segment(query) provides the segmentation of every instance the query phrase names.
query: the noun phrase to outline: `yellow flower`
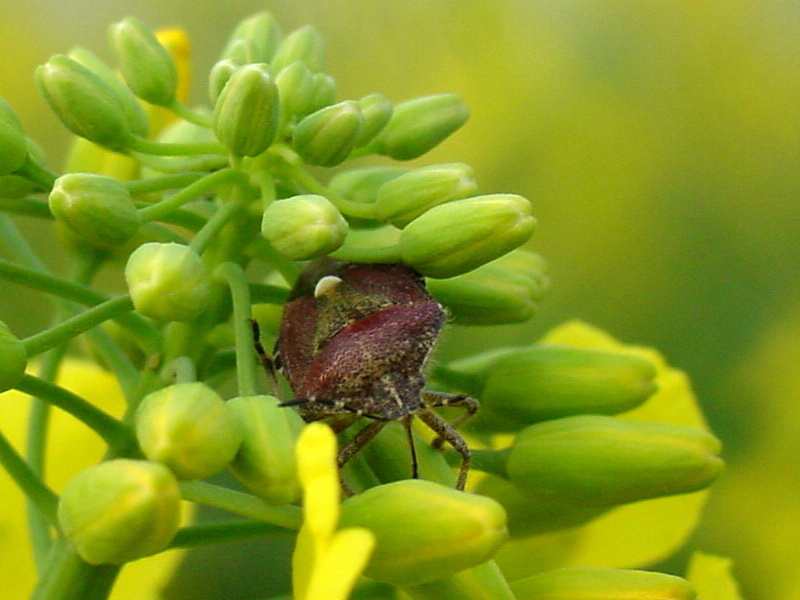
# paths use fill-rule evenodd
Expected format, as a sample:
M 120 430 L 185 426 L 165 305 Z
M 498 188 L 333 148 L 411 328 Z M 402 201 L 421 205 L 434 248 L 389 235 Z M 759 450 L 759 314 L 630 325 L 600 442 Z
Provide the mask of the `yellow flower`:
M 293 558 L 293 583 L 295 600 L 345 600 L 368 562 L 375 544 L 374 536 L 369 530 L 362 528 L 350 528 L 336 531 L 340 510 L 340 486 L 336 458 L 337 447 L 335 436 L 329 427 L 321 423 L 310 423 L 302 432 L 297 444 L 298 473 L 303 491 L 304 522 L 299 532 Z
M 3 500 L 3 510 L 0 514 L 0 574 L 0 598 L 28 598 L 34 585 L 36 576 L 30 551 L 26 521 L 24 496 L 5 471 L 0 467 L 0 496 Z M 99 437 L 71 416 L 59 410 L 53 410 L 50 419 L 50 433 L 47 446 L 46 483 L 59 494 L 68 480 L 77 473 L 101 460 L 106 448 Z M 112 415 L 119 417 L 124 413 L 125 404 L 116 379 L 93 363 L 75 359 L 66 359 L 57 382 Z M 150 597 L 155 598 L 171 576 L 184 551 L 171 550 L 129 564 L 123 569 L 111 595 L 111 600 L 139 600 Z M 28 397 L 20 392 L 12 390 L 0 395 L 3 408 L 0 414 L 0 428 L 19 452 L 23 449 L 30 402 Z

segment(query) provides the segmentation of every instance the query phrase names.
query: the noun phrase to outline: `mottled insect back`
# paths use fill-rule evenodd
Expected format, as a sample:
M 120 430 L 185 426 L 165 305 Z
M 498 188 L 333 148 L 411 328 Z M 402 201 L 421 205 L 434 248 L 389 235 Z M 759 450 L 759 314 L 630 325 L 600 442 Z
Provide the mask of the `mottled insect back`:
M 286 305 L 276 348 L 276 363 L 289 381 L 297 398 L 284 404 L 297 406 L 306 420 L 311 421 L 340 416 L 331 420 L 335 431 L 342 431 L 364 416 L 374 421 L 361 430 L 341 450 L 338 461 L 341 466 L 376 435 L 389 421 L 403 421 L 411 441 L 411 420 L 415 415 L 437 433 L 436 446 L 446 441 L 463 456 L 457 487 L 463 490 L 470 461 L 470 451 L 453 427 L 477 411 L 477 402 L 470 398 L 424 390 L 423 370 L 446 318 L 445 310 L 428 294 L 422 277 L 411 268 L 400 264 L 359 264 L 320 259 L 310 263 L 299 279 Z M 445 405 L 464 407 L 467 411 L 451 426 L 429 408 Z M 413 477 L 417 476 L 416 458 L 412 444 Z

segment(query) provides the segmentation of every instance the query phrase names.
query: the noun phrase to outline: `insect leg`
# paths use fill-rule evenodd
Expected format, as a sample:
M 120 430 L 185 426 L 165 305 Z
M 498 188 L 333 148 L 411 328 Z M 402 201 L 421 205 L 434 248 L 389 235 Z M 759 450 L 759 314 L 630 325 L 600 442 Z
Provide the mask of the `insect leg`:
M 260 339 L 260 328 L 256 320 L 250 319 L 253 336 L 254 349 L 270 382 L 273 394 L 276 398 L 280 398 L 280 390 L 277 378 L 275 364 L 272 358 L 266 351 Z
M 479 403 L 476 399 L 462 395 L 457 395 L 428 390 L 423 390 L 422 395 L 426 407 L 441 407 L 446 406 L 451 407 L 462 408 L 466 411 L 454 420 L 450 425 L 453 429 L 457 429 L 463 423 L 476 414 L 479 408 Z M 432 446 L 437 449 L 441 447 L 446 439 L 440 435 L 432 441 Z
M 423 409 L 416 412 L 415 414 L 438 435 L 437 440 L 440 439 L 447 442 L 457 451 L 462 455 L 462 461 L 457 480 L 456 488 L 460 490 L 464 490 L 465 485 L 472 458 L 470 451 L 466 443 L 463 439 L 453 427 L 438 415 L 430 410 Z
M 352 457 L 375 437 L 387 423 L 387 421 L 373 421 L 356 433 L 354 437 L 340 449 L 337 461 L 339 468 L 343 467 Z

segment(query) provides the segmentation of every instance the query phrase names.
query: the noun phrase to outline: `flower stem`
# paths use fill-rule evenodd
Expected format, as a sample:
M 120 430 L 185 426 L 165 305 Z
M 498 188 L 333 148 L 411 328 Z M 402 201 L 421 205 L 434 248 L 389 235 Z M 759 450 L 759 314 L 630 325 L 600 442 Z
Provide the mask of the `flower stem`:
M 24 493 L 27 498 L 47 521 L 49 525 L 57 528 L 57 511 L 58 497 L 51 489 L 47 487 L 38 475 L 16 451 L 4 435 L 0 431 L 0 463 Z
M 119 421 L 96 407 L 79 396 L 55 384 L 26 373 L 17 384 L 16 389 L 40 399 L 67 412 L 95 431 L 111 448 L 126 448 L 132 441 L 130 431 Z
M 358 202 L 354 202 L 333 193 L 305 170 L 303 167 L 286 163 L 291 172 L 291 176 L 308 192 L 324 196 L 330 200 L 341 212 L 349 216 L 367 219 L 376 219 L 376 214 L 373 204 Z
M 287 533 L 286 529 L 277 527 L 271 524 L 255 521 L 225 521 L 227 522 L 202 524 L 184 528 L 178 531 L 169 548 L 185 548 L 259 538 L 268 535 Z
M 136 136 L 132 135 L 127 139 L 132 150 L 146 154 L 169 156 L 181 156 L 211 154 L 227 155 L 228 151 L 226 147 L 218 142 L 174 143 L 165 143 L 152 141 Z
M 197 112 L 193 111 L 176 99 L 175 98 L 164 108 L 167 108 L 183 119 L 194 124 L 204 127 L 211 127 L 211 119 L 207 116 Z
M 301 508 L 292 505 L 280 506 L 270 506 L 255 496 L 204 482 L 198 481 L 186 481 L 179 484 L 184 499 L 220 509 L 261 522 L 292 530 L 299 530 L 302 522 Z
M 188 172 L 136 180 L 121 182 L 128 190 L 132 194 L 142 194 L 165 190 L 182 188 L 190 185 L 202 178 L 206 174 L 200 173 Z
M 159 220 L 174 210 L 221 184 L 232 182 L 245 177 L 242 172 L 231 169 L 224 169 L 210 174 L 195 182 L 173 195 L 155 204 L 139 210 L 139 214 L 142 221 L 150 221 Z
M 244 272 L 240 266 L 232 262 L 224 262 L 217 267 L 214 274 L 218 278 L 224 279 L 230 287 L 233 309 L 233 325 L 235 338 L 238 392 L 240 396 L 250 396 L 256 394 L 257 385 L 255 356 L 253 346 L 253 338 L 250 327 L 250 322 L 252 318 L 250 291 Z
M 83 561 L 67 541 L 63 539 L 54 544 L 48 557 L 47 566 L 32 595 L 30 600 L 103 600 L 107 598 L 120 567 L 109 565 L 91 565 Z
M 234 201 L 230 201 L 222 204 L 214 214 L 194 237 L 189 245 L 199 254 L 203 252 L 215 239 L 220 230 L 234 218 L 243 208 L 240 203 Z
M 27 338 L 23 342 L 29 357 L 35 356 L 66 342 L 86 331 L 124 312 L 132 310 L 133 306 L 130 296 L 126 295 L 108 300 L 60 323 L 56 326 Z

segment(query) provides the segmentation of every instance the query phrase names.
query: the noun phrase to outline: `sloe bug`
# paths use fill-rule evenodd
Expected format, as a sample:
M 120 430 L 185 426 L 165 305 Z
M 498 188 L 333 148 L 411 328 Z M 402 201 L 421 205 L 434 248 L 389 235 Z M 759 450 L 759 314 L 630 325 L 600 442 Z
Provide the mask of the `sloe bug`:
M 472 398 L 424 389 L 424 368 L 446 318 L 445 310 L 428 294 L 422 276 L 403 264 L 363 264 L 317 259 L 309 264 L 299 278 L 286 304 L 276 345 L 275 365 L 287 377 L 296 397 L 282 405 L 297 406 L 306 421 L 328 419 L 335 432 L 341 432 L 363 417 L 373 419 L 342 447 L 337 460 L 340 468 L 392 421 L 401 421 L 405 428 L 411 448 L 413 477 L 418 477 L 418 466 L 411 433 L 412 418 L 417 417 L 437 434 L 434 447 L 448 442 L 462 457 L 456 488 L 463 491 L 472 457 L 467 445 L 455 428 L 478 410 L 478 402 Z M 430 409 L 443 406 L 463 407 L 466 412 L 450 424 Z M 269 361 L 261 349 L 262 358 Z

